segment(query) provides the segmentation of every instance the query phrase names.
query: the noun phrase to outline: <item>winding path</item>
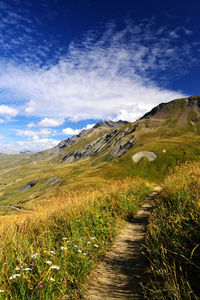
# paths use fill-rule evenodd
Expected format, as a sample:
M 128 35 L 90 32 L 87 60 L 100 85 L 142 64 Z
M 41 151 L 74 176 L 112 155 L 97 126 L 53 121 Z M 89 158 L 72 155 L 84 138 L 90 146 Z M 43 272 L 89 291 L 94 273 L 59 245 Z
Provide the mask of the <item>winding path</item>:
M 83 298 L 85 300 L 98 300 L 105 299 L 103 300 L 120 299 L 120 300 L 127 299 L 144 299 L 142 289 L 140 284 L 142 276 L 146 268 L 146 264 L 143 247 L 148 219 L 152 211 L 152 203 L 153 199 L 160 189 L 160 187 L 156 187 L 155 192 L 148 197 L 142 207 L 131 222 L 126 222 L 125 226 L 117 237 L 111 249 L 107 254 L 104 260 L 97 265 L 96 269 L 91 276 L 88 286 L 88 290 L 86 294 Z

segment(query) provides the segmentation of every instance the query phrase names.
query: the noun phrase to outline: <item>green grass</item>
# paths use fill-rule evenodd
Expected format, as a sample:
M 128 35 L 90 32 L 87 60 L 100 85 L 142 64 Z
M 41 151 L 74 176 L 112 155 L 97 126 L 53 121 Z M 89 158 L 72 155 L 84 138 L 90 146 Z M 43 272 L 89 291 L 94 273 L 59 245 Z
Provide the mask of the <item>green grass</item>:
M 161 137 L 155 138 L 154 133 L 146 135 L 148 136 L 143 135 L 138 141 L 135 146 L 119 159 L 116 159 L 106 165 L 100 172 L 101 176 L 108 179 L 115 177 L 118 178 L 122 178 L 128 176 L 138 176 L 154 182 L 161 183 L 170 170 L 175 168 L 178 163 L 193 160 L 200 160 L 200 137 L 193 138 L 195 137 L 191 134 L 192 135 L 187 134 L 179 137 L 174 137 L 170 139 L 165 138 Z M 133 161 L 132 157 L 135 153 L 146 150 L 153 152 L 157 155 L 157 159 L 153 162 L 149 162 L 146 158 L 141 159 L 136 165 Z M 165 148 L 166 153 L 162 153 Z
M 177 163 L 192 160 L 199 160 L 200 156 L 200 138 L 192 133 L 176 137 L 166 138 L 168 137 L 157 136 L 155 132 L 150 133 L 137 136 L 137 144 L 124 155 L 118 159 L 114 159 L 109 162 L 104 161 L 105 156 L 101 155 L 83 161 L 65 165 L 56 164 L 52 162 L 38 161 L 34 164 L 31 162 L 21 165 L 21 161 L 14 170 L 11 163 L 10 171 L 0 174 L 0 200 L 1 204 L 17 204 L 30 205 L 32 201 L 39 201 L 43 199 L 46 194 L 53 191 L 57 192 L 58 189 L 62 190 L 73 187 L 82 183 L 92 184 L 95 182 L 108 181 L 114 178 L 118 179 L 122 178 L 138 176 L 147 180 L 159 183 L 163 181 L 168 172 L 175 167 Z M 135 165 L 131 157 L 136 153 L 144 150 L 155 152 L 158 158 L 154 161 L 150 162 L 145 158 Z M 25 192 L 21 191 L 30 181 L 37 181 L 37 185 Z M 47 181 L 56 176 L 59 180 L 59 187 L 51 186 Z M 166 149 L 166 153 L 163 153 L 163 149 Z
M 146 243 L 150 265 L 148 283 L 146 286 L 146 293 L 150 299 L 200 299 L 199 279 L 200 263 L 200 249 L 199 245 L 200 237 L 200 212 L 199 214 L 200 204 L 199 200 L 200 198 L 200 162 L 194 162 L 192 163 L 186 163 L 180 167 L 176 167 L 174 172 L 168 176 L 165 182 L 163 191 L 157 200 L 156 207 L 150 221 Z
M 39 207 L 36 215 L 22 215 L 0 218 L 1 245 L 0 254 L 0 289 L 5 291 L 0 296 L 3 299 L 64 299 L 75 299 L 83 292 L 83 285 L 87 276 L 99 258 L 102 257 L 112 241 L 122 221 L 126 219 L 132 218 L 133 215 L 142 204 L 144 199 L 151 190 L 141 181 L 129 179 L 123 182 L 113 182 L 102 191 L 88 190 L 79 194 L 75 193 L 61 195 L 50 200 L 48 205 Z M 57 266 L 57 269 L 51 269 L 51 266 Z M 15 273 L 18 277 L 12 278 Z M 52 261 L 50 265 L 45 262 Z M 62 251 L 61 247 L 67 248 Z M 55 253 L 51 253 L 48 251 L 54 251 Z

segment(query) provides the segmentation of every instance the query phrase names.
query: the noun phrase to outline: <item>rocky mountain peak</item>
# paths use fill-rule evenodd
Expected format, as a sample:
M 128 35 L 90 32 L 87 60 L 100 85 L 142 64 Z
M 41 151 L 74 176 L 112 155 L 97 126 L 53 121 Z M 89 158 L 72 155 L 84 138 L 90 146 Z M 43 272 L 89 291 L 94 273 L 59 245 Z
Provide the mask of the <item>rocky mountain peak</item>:
M 200 95 L 196 95 L 198 96 L 193 96 L 185 98 L 177 99 L 171 101 L 167 103 L 162 103 L 153 108 L 150 112 L 146 113 L 142 118 L 139 119 L 147 119 L 152 117 L 155 118 L 163 118 L 167 117 L 171 114 L 181 114 L 184 110 L 189 109 L 194 109 L 197 113 L 199 112 L 200 114 Z
M 112 121 L 109 121 L 99 122 L 93 126 L 94 129 L 99 128 L 105 129 L 106 128 L 113 128 L 120 127 L 120 126 L 128 124 L 128 123 L 129 122 L 120 120 L 116 122 Z

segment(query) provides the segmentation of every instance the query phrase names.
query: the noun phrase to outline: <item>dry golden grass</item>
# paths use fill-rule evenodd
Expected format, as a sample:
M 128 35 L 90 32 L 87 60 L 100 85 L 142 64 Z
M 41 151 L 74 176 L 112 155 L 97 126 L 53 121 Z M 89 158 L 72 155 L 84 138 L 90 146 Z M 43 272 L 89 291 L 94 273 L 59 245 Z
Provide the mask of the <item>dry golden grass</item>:
M 121 181 L 111 181 L 108 183 L 97 184 L 96 188 L 90 186 L 77 190 L 73 189 L 55 194 L 48 195 L 40 202 L 32 204 L 32 213 L 19 213 L 7 216 L 0 217 L 0 240 L 1 244 L 0 255 L 0 269 L 1 273 L 0 284 L 0 290 L 4 290 L 3 296 L 12 299 L 58 299 L 63 295 L 74 298 L 80 293 L 81 285 L 97 259 L 104 253 L 116 233 L 116 229 L 124 218 L 130 217 L 138 208 L 150 190 L 140 179 L 128 179 Z M 52 269 L 45 263 L 50 260 L 54 266 L 58 266 L 57 270 Z M 70 240 L 69 244 L 62 238 L 66 238 Z M 15 273 L 21 276 L 13 279 Z M 37 253 L 36 260 L 33 259 L 35 253 Z M 55 254 L 49 252 L 54 250 Z M 92 237 L 96 238 L 91 240 Z
M 149 293 L 149 297 L 153 299 L 200 299 L 199 277 L 200 263 L 200 215 L 199 210 L 200 188 L 200 162 L 186 162 L 186 163 L 176 167 L 174 171 L 166 178 L 163 190 L 157 202 L 156 208 L 150 222 L 147 239 L 147 249 L 149 254 L 151 274 L 146 289 Z
M 134 185 L 145 181 L 137 179 L 128 178 L 121 180 L 114 180 L 100 184 L 94 188 L 93 186 L 83 186 L 77 191 L 75 191 L 74 187 L 66 191 L 58 192 L 58 196 L 54 193 L 46 194 L 42 200 L 34 202 L 32 202 L 28 208 L 30 212 L 24 212 L 22 211 L 14 214 L 8 215 L 0 216 L 0 235 L 5 235 L 9 230 L 9 234 L 14 233 L 17 227 L 23 228 L 23 225 L 29 223 L 34 223 L 40 222 L 54 213 L 58 212 L 59 213 L 63 210 L 67 210 L 70 212 L 77 210 L 82 210 L 88 205 L 92 205 L 96 199 L 103 198 L 108 194 L 119 193 L 119 192 L 127 189 L 129 185 Z M 152 185 L 148 184 L 151 188 Z M 148 185 L 147 181 L 146 184 Z

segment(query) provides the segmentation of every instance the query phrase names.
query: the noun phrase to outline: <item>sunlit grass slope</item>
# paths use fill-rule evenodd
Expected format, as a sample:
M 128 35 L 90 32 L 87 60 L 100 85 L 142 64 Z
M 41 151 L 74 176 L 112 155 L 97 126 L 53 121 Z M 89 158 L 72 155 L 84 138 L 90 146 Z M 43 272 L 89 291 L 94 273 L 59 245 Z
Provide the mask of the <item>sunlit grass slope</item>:
M 113 239 L 121 223 L 124 219 L 131 218 L 151 190 L 140 179 L 127 179 L 123 181 L 110 181 L 109 185 L 103 184 L 97 188 L 91 187 L 81 191 L 71 192 L 61 192 L 54 198 L 48 198 L 42 203 L 36 205 L 34 209 L 34 213 L 5 216 L 0 217 L 0 241 L 1 245 L 0 252 L 0 298 L 5 299 L 77 299 L 82 290 L 82 286 L 85 281 L 88 274 L 96 262 L 104 253 Z
M 148 230 L 147 243 L 148 256 L 150 261 L 150 274 L 146 288 L 147 295 L 152 299 L 200 299 L 199 270 L 200 272 L 200 249 L 199 245 L 200 239 L 200 162 L 191 162 L 176 167 L 174 172 L 166 178 L 163 190 L 157 200 L 156 207 L 152 216 Z
M 129 176 L 138 176 L 147 180 L 156 182 L 161 183 L 169 172 L 172 169 L 181 162 L 191 161 L 196 160 L 200 160 L 200 137 L 192 134 L 188 134 L 176 137 L 172 137 L 169 139 L 165 137 L 157 137 L 155 133 L 153 137 L 153 135 L 145 134 L 138 137 L 138 143 L 123 156 L 122 157 L 107 164 L 100 172 L 104 178 L 111 178 L 114 176 L 118 178 Z M 157 160 L 150 162 L 145 158 L 143 158 L 136 164 L 133 162 L 132 157 L 135 154 L 141 151 L 149 151 L 154 152 L 157 156 Z

